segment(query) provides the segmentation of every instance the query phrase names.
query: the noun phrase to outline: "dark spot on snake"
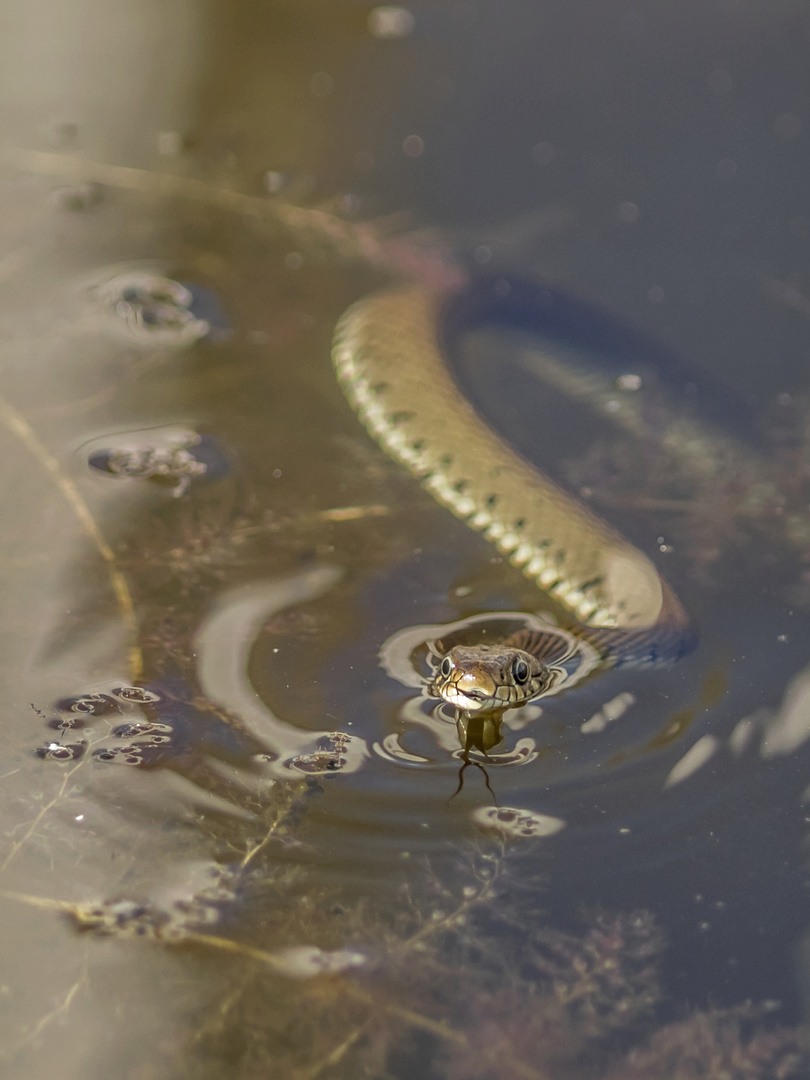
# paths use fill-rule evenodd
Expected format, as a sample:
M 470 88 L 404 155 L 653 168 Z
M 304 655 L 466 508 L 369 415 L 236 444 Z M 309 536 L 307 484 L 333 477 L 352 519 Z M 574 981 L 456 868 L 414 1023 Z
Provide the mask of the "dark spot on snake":
M 411 445 L 412 450 L 416 452 L 420 452 L 424 449 L 425 445 L 425 440 L 418 440 Z
M 488 508 L 493 509 L 496 505 L 500 497 L 496 494 L 490 494 L 485 501 Z
M 395 426 L 413 419 L 415 415 L 415 413 L 411 411 L 400 411 L 389 415 L 388 420 L 391 425 Z
M 526 524 L 526 520 L 521 518 L 515 521 L 513 525 L 514 531 L 520 531 L 524 529 Z
M 554 557 L 555 561 L 558 566 L 563 564 L 566 558 L 566 554 L 564 550 L 560 549 L 556 553 Z
M 389 384 L 385 382 L 381 382 L 376 384 L 375 384 L 370 387 L 371 392 L 375 394 L 380 394 L 389 388 Z
M 454 459 L 452 455 L 448 454 L 443 456 L 440 460 L 440 464 L 446 468 L 451 467 Z
M 454 490 L 459 494 L 463 493 L 465 489 L 469 486 L 469 482 L 466 480 L 459 480 L 454 486 Z

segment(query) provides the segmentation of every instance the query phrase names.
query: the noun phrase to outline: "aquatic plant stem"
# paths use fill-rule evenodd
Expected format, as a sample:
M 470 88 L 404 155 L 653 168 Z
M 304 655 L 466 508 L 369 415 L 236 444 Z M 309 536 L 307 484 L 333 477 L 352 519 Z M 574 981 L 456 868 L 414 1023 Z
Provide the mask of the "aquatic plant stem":
M 469 1048 L 469 1041 L 465 1033 L 408 1008 L 386 1002 L 380 994 L 368 991 L 347 979 L 340 977 L 340 994 L 350 998 L 365 1006 L 372 1012 L 382 1012 L 387 1016 L 432 1035 L 444 1042 L 465 1048 Z M 290 977 L 283 961 L 267 951 L 228 939 L 206 934 L 189 932 L 176 940 L 167 940 L 166 944 L 179 945 L 194 944 L 236 954 L 268 966 L 278 973 Z M 365 1032 L 370 1023 L 370 1019 L 361 1024 L 314 1068 L 303 1074 L 301 1080 L 313 1080 L 322 1070 L 339 1062 Z M 41 909 L 76 915 L 77 905 L 70 902 L 0 889 L 0 897 L 21 902 Z M 514 1074 L 527 1080 L 549 1080 L 549 1076 L 516 1059 L 509 1057 L 509 1064 Z M 491 1054 L 501 1060 L 508 1054 L 508 1047 L 492 1048 Z
M 50 801 L 41 807 L 35 818 L 31 821 L 22 837 L 13 843 L 10 850 L 0 865 L 0 874 L 4 871 L 31 837 L 44 817 L 64 797 L 69 781 L 75 772 L 85 763 L 81 760 L 64 774 L 60 788 Z M 43 900 L 39 906 L 56 907 L 60 902 Z M 25 897 L 25 902 L 34 903 L 37 898 Z M 3 890 L 1 890 L 0 896 L 13 896 Z M 14 898 L 23 899 L 22 894 L 13 894 Z M 69 910 L 69 906 L 61 910 Z
M 372 1021 L 367 1020 L 355 1027 L 343 1041 L 313 1066 L 305 1070 L 298 1070 L 295 1074 L 295 1080 L 316 1080 L 326 1069 L 331 1068 L 338 1064 L 369 1029 Z
M 87 504 L 74 482 L 65 474 L 55 456 L 46 448 L 22 414 L 0 395 L 0 420 L 9 432 L 21 442 L 51 478 L 62 496 L 68 504 L 86 536 L 91 542 L 105 564 L 110 583 L 125 629 L 130 640 L 128 648 L 128 664 L 130 677 L 133 682 L 142 676 L 143 660 L 138 638 L 139 629 L 132 598 L 126 579 L 118 568 L 115 554 L 107 542 Z
M 327 243 L 338 253 L 352 257 L 360 257 L 373 264 L 385 264 L 387 260 L 384 249 L 372 227 L 348 221 L 323 209 L 298 206 L 282 199 L 254 196 L 189 176 L 93 161 L 65 154 L 30 150 L 18 147 L 1 146 L 0 157 L 18 167 L 43 175 L 61 176 L 77 182 L 97 182 L 113 188 L 147 193 L 154 196 L 172 196 L 199 203 L 241 216 L 273 223 L 300 234 L 309 234 Z

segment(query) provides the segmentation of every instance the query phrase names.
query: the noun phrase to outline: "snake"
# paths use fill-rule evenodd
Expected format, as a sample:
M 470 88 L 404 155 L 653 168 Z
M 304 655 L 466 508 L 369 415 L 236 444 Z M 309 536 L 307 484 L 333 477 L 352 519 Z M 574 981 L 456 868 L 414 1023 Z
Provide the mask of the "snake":
M 333 337 L 332 358 L 338 382 L 363 425 L 384 451 L 408 469 L 435 499 L 488 541 L 571 617 L 579 633 L 597 647 L 604 666 L 674 664 L 695 647 L 697 634 L 679 599 L 648 556 L 511 446 L 472 406 L 454 375 L 451 360 L 466 332 L 481 326 L 529 329 L 547 337 L 565 337 L 573 326 L 579 339 L 616 336 L 609 322 L 594 322 L 593 311 L 558 287 L 518 277 L 494 274 L 445 291 L 413 282 L 391 286 L 356 301 L 340 318 Z M 441 660 L 430 691 L 466 713 L 496 711 L 518 705 L 541 694 L 548 684 L 547 641 L 521 631 L 500 645 L 455 646 Z M 687 364 L 665 364 L 664 380 L 694 390 L 698 376 Z M 709 388 L 700 395 L 708 412 L 716 405 Z

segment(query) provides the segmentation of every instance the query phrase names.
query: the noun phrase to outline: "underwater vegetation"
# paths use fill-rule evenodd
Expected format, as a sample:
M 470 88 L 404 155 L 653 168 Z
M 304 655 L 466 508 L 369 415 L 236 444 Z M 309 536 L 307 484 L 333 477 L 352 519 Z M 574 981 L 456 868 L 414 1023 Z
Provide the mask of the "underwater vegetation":
M 434 1077 L 449 1080 L 750 1080 L 801 1080 L 810 1061 L 799 1030 L 779 1025 L 776 1003 L 725 1008 L 689 1008 L 669 995 L 660 970 L 668 943 L 651 912 L 582 911 L 575 930 L 552 926 L 542 908 L 543 887 L 534 848 L 487 839 L 456 852 L 445 876 L 439 877 L 428 862 L 409 867 L 393 890 L 363 901 L 313 883 L 304 863 L 282 858 L 291 848 L 306 851 L 307 809 L 324 793 L 321 780 L 309 779 L 268 784 L 261 795 L 241 803 L 256 812 L 254 834 L 206 825 L 218 855 L 204 868 L 197 890 L 152 898 L 124 896 L 78 904 L 17 895 L 24 902 L 63 912 L 77 932 L 104 940 L 118 939 L 129 948 L 166 948 L 214 982 L 215 990 L 205 1012 L 191 1016 L 171 1052 L 176 1077 L 228 1075 L 239 1080 L 329 1077 Z

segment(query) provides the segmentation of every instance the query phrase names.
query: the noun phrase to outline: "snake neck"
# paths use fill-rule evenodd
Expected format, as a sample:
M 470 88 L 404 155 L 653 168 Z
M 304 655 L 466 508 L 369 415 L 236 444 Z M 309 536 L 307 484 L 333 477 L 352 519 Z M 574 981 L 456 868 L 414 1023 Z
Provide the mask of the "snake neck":
M 471 528 L 479 532 L 543 591 L 569 612 L 610 662 L 659 663 L 687 652 L 693 639 L 684 609 L 651 561 L 624 537 L 523 458 L 475 412 L 459 388 L 448 363 L 448 354 L 466 328 L 489 323 L 500 325 L 531 321 L 535 328 L 545 324 L 556 334 L 572 312 L 554 306 L 555 291 L 524 290 L 519 296 L 510 280 L 494 278 L 484 291 L 479 283 L 447 296 L 415 286 L 393 288 L 360 301 L 347 311 L 337 328 L 332 356 L 340 384 L 368 430 L 389 454 L 408 468 L 431 494 Z

